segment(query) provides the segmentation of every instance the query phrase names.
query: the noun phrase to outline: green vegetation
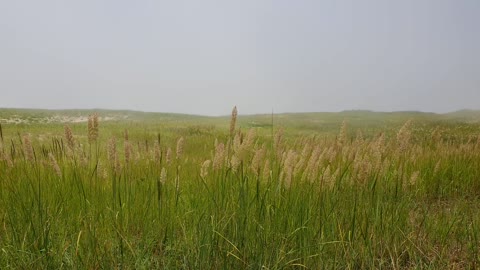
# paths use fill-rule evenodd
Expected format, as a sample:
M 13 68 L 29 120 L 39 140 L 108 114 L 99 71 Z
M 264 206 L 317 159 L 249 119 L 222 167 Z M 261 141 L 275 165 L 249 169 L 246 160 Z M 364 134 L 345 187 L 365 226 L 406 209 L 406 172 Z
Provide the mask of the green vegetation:
M 0 114 L 0 213 L 0 269 L 19 268 L 70 269 L 156 269 L 367 269 L 376 268 L 399 269 L 421 269 L 479 268 L 480 259 L 480 126 L 476 112 L 464 111 L 445 115 L 410 112 L 380 113 L 361 111 L 326 113 L 293 114 L 215 117 L 121 111 L 60 111 L 1 109 Z

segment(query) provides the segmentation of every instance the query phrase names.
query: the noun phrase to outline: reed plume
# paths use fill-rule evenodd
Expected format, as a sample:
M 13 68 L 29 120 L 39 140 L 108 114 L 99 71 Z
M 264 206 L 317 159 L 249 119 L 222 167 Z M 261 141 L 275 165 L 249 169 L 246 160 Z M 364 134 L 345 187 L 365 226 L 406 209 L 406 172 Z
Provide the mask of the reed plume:
M 312 152 L 306 166 L 306 168 L 304 172 L 304 177 L 305 177 L 310 180 L 314 179 L 316 176 L 318 172 L 318 162 L 321 158 L 322 151 L 320 146 L 318 145 L 317 145 Z
M 210 167 L 211 161 L 212 160 L 208 160 L 204 161 L 201 167 L 201 171 L 200 174 L 201 178 L 205 178 L 208 174 L 208 171 Z
M 166 158 L 164 159 L 166 159 L 166 163 L 169 164 L 171 163 L 172 155 L 172 149 L 169 147 L 167 150 L 166 154 Z
M 96 141 L 98 137 L 99 132 L 98 125 L 99 127 L 99 122 L 98 115 L 96 112 L 88 117 L 88 140 L 90 144 Z
M 24 135 L 26 136 L 23 136 L 23 144 L 25 159 L 30 162 L 34 162 L 35 160 L 34 150 L 29 136 L 28 135 Z
M 357 130 L 355 141 L 355 145 L 359 146 L 363 145 L 365 141 L 362 131 L 360 130 L 361 129 Z
M 251 169 L 255 174 L 259 175 L 260 173 L 261 164 L 265 157 L 266 153 L 266 146 L 264 143 L 261 148 L 256 150 L 253 158 L 251 164 Z
M 408 120 L 402 127 L 398 132 L 397 135 L 398 150 L 402 153 L 406 151 L 408 148 L 411 136 L 410 126 L 411 126 L 412 121 L 410 120 Z
M 109 161 L 112 166 L 116 165 L 115 164 L 117 153 L 116 144 L 116 140 L 113 136 L 108 142 L 107 147 L 107 152 Z
M 420 174 L 420 172 L 418 171 L 414 171 L 416 172 L 413 172 L 410 178 L 409 185 L 413 186 L 414 185 L 416 184 L 419 178 Z
M 442 160 L 438 160 L 434 168 L 434 175 L 435 175 L 440 171 L 441 161 Z
M 184 149 L 184 138 L 182 137 L 180 137 L 177 142 L 176 153 L 176 158 L 178 161 L 181 157 L 183 153 Z
M 167 173 L 165 168 L 163 167 L 161 171 L 160 178 L 160 182 L 163 184 L 165 184 L 167 179 Z
M 285 161 L 284 160 L 283 170 L 285 178 L 284 181 L 286 187 L 290 187 L 292 180 L 293 176 L 293 172 L 296 161 L 297 154 L 293 150 L 289 150 L 289 152 L 287 153 Z
M 234 139 L 234 152 L 237 157 L 241 162 L 244 161 L 253 147 L 255 140 L 255 131 L 254 129 L 250 129 L 245 138 L 242 137 L 242 134 L 238 133 L 237 134 Z
M 237 113 L 237 108 L 235 105 L 232 111 L 230 126 L 230 137 L 233 137 L 233 133 L 234 135 L 236 124 L 238 111 Z
M 11 158 L 10 156 L 5 150 L 3 146 L 3 144 L 0 140 L 0 161 L 4 161 L 6 162 L 8 167 L 13 167 L 13 163 Z
M 238 172 L 238 169 L 241 163 L 240 159 L 234 154 L 234 156 L 233 154 L 230 162 L 230 166 L 233 172 Z
M 62 173 L 60 168 L 54 155 L 50 152 L 48 155 L 50 163 L 55 172 L 58 177 L 62 177 Z
M 70 150 L 74 151 L 75 143 L 75 141 L 72 130 L 71 129 L 68 125 L 65 125 L 64 129 L 65 137 L 67 142 L 67 146 L 68 146 Z
M 265 162 L 263 169 L 263 179 L 267 180 L 268 179 L 270 178 L 271 174 L 270 164 L 270 160 L 268 159 L 266 159 Z
M 225 159 L 225 145 L 222 143 L 217 143 L 215 147 L 215 153 L 213 161 L 213 166 L 214 170 L 219 170 L 223 167 Z
M 310 144 L 306 143 L 301 153 L 299 161 L 295 164 L 294 170 L 293 174 L 296 175 L 303 171 L 309 157 L 311 150 L 312 152 Z

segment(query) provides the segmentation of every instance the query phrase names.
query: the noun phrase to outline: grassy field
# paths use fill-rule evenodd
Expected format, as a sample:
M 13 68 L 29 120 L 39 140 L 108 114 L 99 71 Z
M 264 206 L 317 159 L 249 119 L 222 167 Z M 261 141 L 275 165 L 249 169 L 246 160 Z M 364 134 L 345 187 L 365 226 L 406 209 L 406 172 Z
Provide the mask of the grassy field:
M 464 111 L 448 114 L 433 114 L 413 112 L 379 113 L 364 111 L 215 117 L 123 111 L 90 111 L 78 110 L 60 111 L 0 109 L 0 269 L 18 268 L 69 269 L 325 269 L 474 269 L 480 266 L 480 113 L 473 111 Z

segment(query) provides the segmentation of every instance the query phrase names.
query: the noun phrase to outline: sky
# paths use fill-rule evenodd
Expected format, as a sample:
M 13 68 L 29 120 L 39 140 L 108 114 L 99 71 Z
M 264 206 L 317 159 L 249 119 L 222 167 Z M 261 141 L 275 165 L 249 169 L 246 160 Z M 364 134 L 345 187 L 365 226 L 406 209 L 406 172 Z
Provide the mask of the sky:
M 316 112 L 360 109 L 382 111 L 416 110 L 442 113 L 462 109 L 480 109 L 480 0 L 312 0 L 181 1 L 135 1 L 113 0 L 51 1 L 0 0 L 0 107 L 61 109 L 76 108 L 124 109 L 209 115 L 228 115 L 235 104 L 241 114 L 281 112 Z

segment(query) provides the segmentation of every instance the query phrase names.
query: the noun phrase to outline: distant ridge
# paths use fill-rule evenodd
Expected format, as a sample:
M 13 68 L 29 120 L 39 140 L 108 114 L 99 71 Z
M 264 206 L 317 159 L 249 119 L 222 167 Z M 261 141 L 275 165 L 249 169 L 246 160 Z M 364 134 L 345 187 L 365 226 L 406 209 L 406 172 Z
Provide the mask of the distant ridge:
M 158 117 L 181 118 L 217 118 L 230 117 L 229 113 L 219 116 L 208 116 L 193 114 L 162 112 L 152 112 L 132 110 L 108 109 L 95 108 L 89 109 L 43 109 L 21 108 L 0 108 L 0 118 L 4 118 L 16 114 L 33 114 L 41 116 L 48 116 L 61 114 L 64 115 L 87 115 L 96 112 L 109 115 L 126 115 L 130 118 L 153 118 Z M 357 109 L 353 110 L 345 110 L 337 112 L 289 112 L 273 113 L 277 116 L 290 116 L 295 117 L 308 116 L 308 117 L 340 115 L 360 117 L 363 116 L 380 116 L 385 115 L 410 116 L 415 117 L 419 116 L 432 117 L 437 117 L 451 120 L 472 121 L 476 121 L 480 122 L 480 110 L 464 109 L 446 113 L 441 113 L 417 111 L 376 111 L 370 110 Z M 242 117 L 262 117 L 271 116 L 271 113 L 247 114 L 242 114 L 239 107 L 239 115 Z

